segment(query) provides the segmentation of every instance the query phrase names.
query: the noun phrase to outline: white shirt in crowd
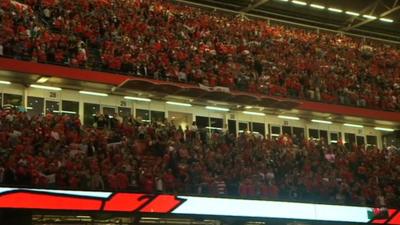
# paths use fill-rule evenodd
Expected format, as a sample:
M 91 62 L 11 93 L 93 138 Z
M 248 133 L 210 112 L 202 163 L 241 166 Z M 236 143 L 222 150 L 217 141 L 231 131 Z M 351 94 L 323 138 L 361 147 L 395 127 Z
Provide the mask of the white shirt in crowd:
M 162 177 L 156 177 L 155 180 L 156 186 L 156 190 L 160 192 L 164 191 L 163 190 L 163 182 L 161 178 Z

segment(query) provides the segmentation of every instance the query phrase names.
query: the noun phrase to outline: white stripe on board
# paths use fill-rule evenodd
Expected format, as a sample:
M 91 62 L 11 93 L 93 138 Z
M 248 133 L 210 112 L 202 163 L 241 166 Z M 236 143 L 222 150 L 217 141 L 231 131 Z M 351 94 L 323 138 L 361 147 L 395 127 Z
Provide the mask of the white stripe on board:
M 82 191 L 78 191 L 60 190 L 42 189 L 38 189 L 18 188 L 1 188 L 0 186 L 0 193 L 2 193 L 10 191 L 17 191 L 17 190 L 21 191 L 25 190 L 30 191 L 32 191 L 44 193 L 51 193 L 62 194 L 71 195 L 88 197 L 107 198 L 113 193 L 109 192 L 102 192 Z
M 249 217 L 270 218 L 293 219 L 297 219 L 327 221 L 333 221 L 350 222 L 365 223 L 369 222 L 368 213 L 371 209 L 366 207 L 355 207 L 343 206 L 327 205 L 303 203 L 278 202 L 272 201 L 247 200 L 216 198 L 197 197 L 179 196 L 179 198 L 186 199 L 186 201 L 171 213 L 178 214 L 213 215 L 218 216 L 232 216 Z

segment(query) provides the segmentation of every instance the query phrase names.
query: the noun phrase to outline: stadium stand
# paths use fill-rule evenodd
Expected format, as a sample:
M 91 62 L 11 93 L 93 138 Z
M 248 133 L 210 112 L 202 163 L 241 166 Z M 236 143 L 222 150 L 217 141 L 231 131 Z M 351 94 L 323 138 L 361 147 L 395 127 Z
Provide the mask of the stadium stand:
M 374 148 L 366 150 L 363 146 L 351 146 L 347 147 L 340 142 L 336 145 L 327 144 L 325 140 L 307 140 L 301 137 L 282 135 L 277 140 L 265 139 L 246 132 L 236 137 L 223 131 L 214 133 L 209 137 L 206 132 L 193 125 L 184 129 L 166 121 L 142 123 L 132 118 L 123 118 L 118 116 L 96 115 L 93 126 L 83 127 L 77 116 L 57 115 L 32 116 L 12 109 L 0 110 L 0 184 L 53 188 L 66 188 L 86 190 L 123 190 L 140 191 L 148 193 L 173 193 L 218 196 L 236 196 L 276 200 L 307 201 L 329 203 L 399 207 L 399 196 L 400 156 L 397 150 L 389 148 L 382 149 Z
M 39 1 L 33 0 L 19 1 L 1 0 L 0 55 L 25 60 L 96 70 L 127 74 L 135 76 L 213 86 L 223 86 L 232 89 L 277 96 L 370 108 L 391 111 L 400 111 L 400 54 L 397 46 L 331 33 L 322 33 L 284 26 L 271 26 L 261 20 L 245 20 L 241 18 L 160 0 L 141 1 L 137 0 L 45 0 Z

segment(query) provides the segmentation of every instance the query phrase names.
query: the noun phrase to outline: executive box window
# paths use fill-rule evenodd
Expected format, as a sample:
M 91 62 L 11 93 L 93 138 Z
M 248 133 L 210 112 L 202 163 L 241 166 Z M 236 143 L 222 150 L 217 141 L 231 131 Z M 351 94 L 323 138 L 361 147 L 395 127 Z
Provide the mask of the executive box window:
M 345 143 L 348 144 L 352 145 L 352 144 L 356 143 L 356 135 L 351 133 L 345 133 Z
M 297 127 L 293 127 L 293 132 L 296 136 L 298 138 L 304 138 L 304 128 Z
M 252 123 L 252 132 L 256 132 L 263 136 L 265 136 L 265 124 L 261 123 Z
M 121 117 L 126 118 L 130 116 L 131 116 L 131 110 L 130 108 L 122 107 L 118 107 L 118 113 Z
M 100 106 L 99 104 L 85 103 L 84 104 L 84 124 L 90 126 L 94 125 L 95 119 L 96 114 L 100 112 Z
M 236 124 L 236 120 L 228 120 L 228 130 L 229 134 L 234 134 L 236 136 L 237 131 Z
M 330 142 L 333 144 L 337 144 L 339 139 L 339 137 L 338 133 L 330 133 Z
M 152 111 L 141 109 L 136 109 L 136 118 L 142 121 L 143 122 L 151 122 L 149 121 L 156 122 L 160 122 L 164 121 L 165 117 L 165 112 L 159 111 Z M 129 110 L 125 110 L 126 115 L 127 114 L 131 112 Z
M 238 126 L 239 124 L 239 133 L 242 133 L 248 130 L 249 130 L 249 123 L 245 122 L 239 122 Z
M 223 119 L 219 118 L 212 118 L 200 116 L 196 116 L 196 124 L 198 128 L 198 129 L 202 129 L 206 128 L 207 132 L 221 131 L 223 128 Z
M 293 143 L 296 145 L 298 145 L 302 143 L 304 139 L 305 136 L 304 135 L 305 129 L 304 128 L 296 127 L 292 127 L 293 135 L 292 134 L 293 139 Z
M 221 131 L 223 128 L 223 119 L 217 118 L 210 118 L 210 124 L 209 129 L 211 129 L 213 131 Z
M 358 136 L 356 137 L 357 145 L 364 145 L 365 144 L 365 140 L 364 136 Z
M 79 102 L 63 100 L 62 103 L 62 114 L 65 115 L 65 114 L 70 115 L 78 115 L 79 113 Z
M 60 113 L 60 103 L 58 101 L 54 101 L 48 100 L 46 102 L 46 114 L 47 112 L 52 113 Z
M 309 129 L 309 138 L 315 139 L 319 139 L 319 131 L 316 129 Z
M 198 129 L 202 129 L 208 127 L 209 123 L 209 118 L 207 117 L 200 116 L 196 116 L 196 124 L 198 128 Z
M 366 136 L 367 144 L 367 145 L 372 146 L 377 146 L 377 136 L 366 135 L 368 136 Z
M 323 139 L 327 141 L 328 139 L 328 131 L 324 130 L 313 129 L 309 129 L 309 138 L 316 139 L 318 140 Z
M 146 122 L 150 122 L 150 111 L 148 110 L 140 109 L 136 109 L 136 119 L 140 120 L 138 121 Z
M 328 131 L 324 130 L 319 130 L 320 138 L 321 139 L 322 138 L 326 141 L 328 141 Z
M 43 98 L 37 97 L 28 96 L 27 100 L 28 102 L 27 110 L 28 114 L 32 116 L 37 115 L 42 115 L 44 112 L 44 100 Z
M 165 119 L 165 113 L 161 111 L 151 111 L 151 121 L 156 122 L 163 122 Z
M 114 116 L 114 115 L 116 112 L 116 108 L 112 107 L 103 107 L 103 115 Z
M 281 132 L 281 128 L 278 126 L 271 126 L 271 136 L 275 138 L 280 136 Z
M 285 134 L 292 135 L 292 131 L 291 127 L 287 126 L 282 126 L 282 130 L 283 134 Z
M 5 93 L 3 97 L 3 107 L 7 106 L 5 105 L 10 105 L 15 107 L 18 106 L 22 106 L 22 96 L 20 95 L 13 94 L 9 94 Z

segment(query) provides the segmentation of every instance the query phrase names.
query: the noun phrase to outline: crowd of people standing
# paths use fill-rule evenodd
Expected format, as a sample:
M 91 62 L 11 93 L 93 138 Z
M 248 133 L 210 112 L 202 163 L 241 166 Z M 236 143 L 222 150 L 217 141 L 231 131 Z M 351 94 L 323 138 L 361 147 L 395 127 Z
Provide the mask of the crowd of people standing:
M 51 114 L 32 116 L 27 113 L 9 109 L 0 111 L 0 184 L 36 187 L 89 190 L 134 191 L 149 193 L 171 193 L 213 196 L 229 196 L 259 199 L 301 201 L 341 204 L 400 207 L 399 198 L 400 154 L 397 149 L 359 146 L 346 146 L 341 143 L 331 145 L 324 139 L 319 140 L 300 138 L 285 134 L 275 139 L 245 132 L 238 135 L 223 131 L 208 133 L 208 129 L 200 129 L 195 125 L 184 128 L 174 125 L 173 121 L 142 122 L 132 117 L 122 118 L 102 127 L 82 126 L 78 115 L 63 115 Z
M 392 111 L 400 111 L 400 52 L 398 46 L 334 33 L 325 33 L 279 25 L 269 25 L 266 21 L 245 19 L 241 17 L 189 6 L 171 1 L 155 0 L 2 0 L 0 6 L 0 55 L 44 63 L 49 63 L 85 69 L 99 70 L 158 79 L 212 86 L 223 86 L 231 89 L 276 96 L 310 100 Z

